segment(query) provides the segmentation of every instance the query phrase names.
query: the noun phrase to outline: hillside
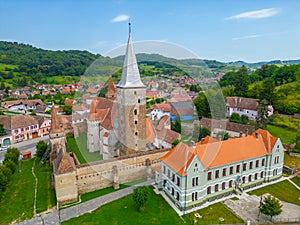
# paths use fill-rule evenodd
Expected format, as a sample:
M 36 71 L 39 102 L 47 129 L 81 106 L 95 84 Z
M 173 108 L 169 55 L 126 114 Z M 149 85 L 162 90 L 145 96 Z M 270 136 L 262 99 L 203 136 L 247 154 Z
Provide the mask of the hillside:
M 259 68 L 263 65 L 275 65 L 280 66 L 289 65 L 300 64 L 300 59 L 296 59 L 298 60 L 285 60 L 283 61 L 279 60 L 265 61 L 263 62 L 249 63 L 242 61 L 228 62 L 227 64 L 229 65 L 241 67 L 239 66 L 245 66 L 251 68 Z

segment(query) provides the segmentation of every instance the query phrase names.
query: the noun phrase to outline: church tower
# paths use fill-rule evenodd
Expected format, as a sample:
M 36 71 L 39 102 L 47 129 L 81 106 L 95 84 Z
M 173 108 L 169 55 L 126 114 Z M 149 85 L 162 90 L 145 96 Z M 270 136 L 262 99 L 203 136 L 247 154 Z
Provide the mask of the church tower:
M 124 62 L 121 79 L 117 86 L 118 117 L 118 133 L 120 144 L 120 155 L 126 155 L 144 151 L 146 151 L 146 88 L 141 80 L 137 62 L 135 53 L 133 47 L 131 33 L 131 25 L 129 22 L 129 35 L 125 57 Z

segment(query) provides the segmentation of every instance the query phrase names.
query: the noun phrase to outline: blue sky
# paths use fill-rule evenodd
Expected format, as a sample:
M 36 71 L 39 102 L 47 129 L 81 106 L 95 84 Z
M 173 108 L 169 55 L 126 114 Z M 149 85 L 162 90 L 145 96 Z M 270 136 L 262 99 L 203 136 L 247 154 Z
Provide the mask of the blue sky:
M 16 41 L 47 49 L 61 50 L 68 49 L 83 49 L 96 53 L 103 54 L 127 42 L 128 28 L 127 24 L 129 16 L 132 22 L 133 41 L 157 40 L 174 43 L 193 51 L 199 58 L 227 61 L 243 60 L 249 62 L 278 59 L 300 59 L 300 1 L 294 0 L 285 1 L 267 0 L 262 1 L 256 0 L 235 1 L 231 0 L 191 1 L 153 1 L 126 1 L 120 0 L 114 1 L 88 0 L 84 1 L 76 0 L 23 0 L 0 0 L 0 40 Z

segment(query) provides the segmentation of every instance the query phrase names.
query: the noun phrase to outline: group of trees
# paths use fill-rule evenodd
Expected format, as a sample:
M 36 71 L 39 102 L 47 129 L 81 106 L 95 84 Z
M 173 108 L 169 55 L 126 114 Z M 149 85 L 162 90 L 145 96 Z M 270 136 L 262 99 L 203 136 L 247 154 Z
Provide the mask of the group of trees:
M 39 82 L 42 77 L 42 75 L 49 76 L 66 75 L 71 76 L 82 75 L 88 66 L 95 60 L 101 56 L 90 53 L 87 51 L 70 50 L 68 51 L 55 51 L 39 49 L 29 45 L 2 41 L 0 43 L 0 63 L 15 65 L 20 65 L 12 70 L 12 71 L 20 74 L 27 75 L 37 82 Z
M 275 90 L 277 86 L 289 83 L 296 81 L 299 85 L 296 87 L 300 86 L 300 64 L 296 65 L 286 65 L 281 67 L 274 65 L 263 65 L 258 69 L 253 72 L 247 70 L 246 66 L 242 66 L 238 71 L 234 72 L 234 71 L 226 73 L 219 82 L 225 96 L 235 96 L 255 98 L 261 101 L 266 100 L 268 105 L 269 104 L 273 105 L 276 110 L 280 113 L 288 114 L 292 114 L 296 113 L 300 111 L 300 106 L 293 102 L 287 101 L 286 98 L 287 91 L 285 87 L 281 90 Z
M 230 123 L 231 122 L 242 124 L 247 124 L 249 121 L 249 117 L 247 115 L 243 115 L 241 116 L 237 113 L 232 113 L 231 117 L 229 119 Z
M 4 158 L 3 165 L 0 166 L 0 200 L 2 196 L 2 194 L 6 189 L 6 187 L 11 177 L 15 172 L 17 168 L 20 153 L 19 150 L 16 148 L 9 148 L 6 153 Z

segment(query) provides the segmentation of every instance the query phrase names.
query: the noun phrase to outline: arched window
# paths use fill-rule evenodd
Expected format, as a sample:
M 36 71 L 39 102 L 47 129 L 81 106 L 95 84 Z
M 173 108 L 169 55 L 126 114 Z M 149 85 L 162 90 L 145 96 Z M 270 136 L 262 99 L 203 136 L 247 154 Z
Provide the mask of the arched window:
M 137 115 L 137 109 L 134 109 L 134 115 Z
M 172 186 L 172 197 L 174 194 L 174 188 Z
M 229 188 L 233 187 L 232 186 L 232 182 L 234 181 L 230 180 L 229 183 Z
M 176 192 L 176 198 L 179 202 L 179 192 Z

